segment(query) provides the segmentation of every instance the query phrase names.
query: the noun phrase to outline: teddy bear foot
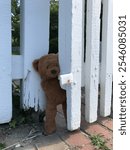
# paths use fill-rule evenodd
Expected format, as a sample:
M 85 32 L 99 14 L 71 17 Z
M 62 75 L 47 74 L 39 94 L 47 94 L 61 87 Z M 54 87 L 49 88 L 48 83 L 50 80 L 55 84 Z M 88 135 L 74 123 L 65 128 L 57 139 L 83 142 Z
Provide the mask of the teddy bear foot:
M 50 132 L 46 132 L 43 128 L 43 130 L 42 134 L 45 136 L 47 136 L 52 134 L 56 132 L 56 130 Z
M 48 129 L 44 127 L 43 128 L 42 134 L 46 136 L 52 134 L 56 132 L 56 128 L 50 128 Z

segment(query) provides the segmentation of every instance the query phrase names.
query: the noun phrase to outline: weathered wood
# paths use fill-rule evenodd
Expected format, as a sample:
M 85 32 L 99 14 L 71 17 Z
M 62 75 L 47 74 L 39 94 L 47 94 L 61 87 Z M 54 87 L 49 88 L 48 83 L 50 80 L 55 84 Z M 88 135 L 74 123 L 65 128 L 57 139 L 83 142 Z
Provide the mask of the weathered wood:
M 96 121 L 97 117 L 98 98 L 98 92 L 99 74 L 99 52 L 100 34 L 100 14 L 101 0 L 87 0 L 87 18 L 86 31 L 87 35 L 86 42 L 86 53 L 85 72 L 85 117 L 88 122 L 92 122 Z
M 49 5 L 50 5 L 48 0 L 22 0 L 21 3 L 21 50 L 23 57 L 24 61 L 23 70 L 23 106 L 26 110 L 30 107 L 35 108 L 35 110 L 38 110 L 38 108 L 43 110 L 45 107 L 45 100 L 44 96 L 43 91 L 41 88 L 39 75 L 36 73 L 32 67 L 32 62 L 33 60 L 42 56 L 48 53 L 49 45 Z
M 11 30 L 11 1 L 9 0 L 1 0 L 0 3 L 0 123 L 5 123 L 10 121 L 12 116 L 12 87 L 11 66 Z
M 82 1 L 76 0 L 67 0 L 63 1 L 59 1 L 59 57 L 61 72 L 61 77 L 63 80 L 62 75 L 68 74 L 68 79 L 64 85 L 60 85 L 67 90 L 67 119 L 68 129 L 70 130 L 74 130 L 80 127 L 80 117 L 81 111 L 80 113 L 81 105 L 81 64 L 82 44 Z M 73 81 L 72 84 L 70 81 Z M 73 74 L 73 79 L 72 77 Z M 70 76 L 70 80 L 69 79 Z
M 100 96 L 100 113 L 102 116 L 106 116 L 110 115 L 111 111 L 111 103 L 112 89 L 112 85 L 113 67 L 113 32 L 113 26 L 112 28 L 113 22 L 113 17 L 112 19 L 113 13 L 112 15 L 113 9 L 112 4 L 112 0 L 103 0 L 103 16 L 102 33 L 102 39 L 101 50 L 101 63 L 100 80 L 101 93 Z

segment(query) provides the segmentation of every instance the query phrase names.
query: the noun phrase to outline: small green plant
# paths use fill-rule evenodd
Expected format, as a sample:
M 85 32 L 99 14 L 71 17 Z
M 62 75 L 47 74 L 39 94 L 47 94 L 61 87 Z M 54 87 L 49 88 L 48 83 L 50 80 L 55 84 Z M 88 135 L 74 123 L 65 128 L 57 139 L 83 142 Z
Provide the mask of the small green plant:
M 15 119 L 13 120 L 9 123 L 10 128 L 16 128 L 17 121 Z
M 19 46 L 20 46 L 20 1 L 18 0 L 11 0 L 11 4 L 12 4 L 11 10 L 12 24 L 12 44 L 14 47 Z
M 0 143 L 0 150 L 4 149 L 6 146 L 6 144 L 4 143 Z
M 10 123 L 9 124 L 10 129 L 11 128 L 15 128 L 20 125 L 23 124 L 29 123 L 27 124 L 32 123 L 34 123 L 34 121 L 31 115 L 31 112 L 29 112 L 30 110 L 27 111 L 21 110 L 18 112 L 17 111 L 15 115 L 14 113 L 14 116 Z
M 90 138 L 92 142 L 93 145 L 96 146 L 97 149 L 100 150 L 111 150 L 105 145 L 106 143 L 106 141 L 102 139 L 101 135 L 92 135 Z

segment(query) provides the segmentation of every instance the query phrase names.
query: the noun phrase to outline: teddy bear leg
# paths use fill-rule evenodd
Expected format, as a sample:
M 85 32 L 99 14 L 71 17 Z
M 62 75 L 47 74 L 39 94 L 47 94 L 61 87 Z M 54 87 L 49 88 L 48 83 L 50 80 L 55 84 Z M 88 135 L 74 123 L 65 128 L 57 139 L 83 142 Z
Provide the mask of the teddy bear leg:
M 56 124 L 55 120 L 56 114 L 57 111 L 56 106 L 51 106 L 51 103 L 50 105 L 46 107 L 46 117 L 44 129 L 43 130 L 45 131 L 43 131 L 45 135 L 51 134 L 55 132 L 56 130 Z
M 67 105 L 65 101 L 63 104 L 62 102 L 62 107 L 64 115 L 64 116 L 67 124 Z

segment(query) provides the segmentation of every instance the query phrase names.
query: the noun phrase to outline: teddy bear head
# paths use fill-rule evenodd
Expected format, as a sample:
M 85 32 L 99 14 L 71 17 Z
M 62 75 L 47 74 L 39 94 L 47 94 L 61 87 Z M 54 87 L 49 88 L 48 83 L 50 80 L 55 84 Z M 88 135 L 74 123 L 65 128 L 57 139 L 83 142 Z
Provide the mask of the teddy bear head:
M 60 72 L 58 60 L 58 55 L 56 54 L 49 54 L 47 55 L 46 55 L 40 58 L 33 61 L 33 66 L 36 71 L 40 74 L 41 78 L 48 80 L 50 79 L 57 78 Z

